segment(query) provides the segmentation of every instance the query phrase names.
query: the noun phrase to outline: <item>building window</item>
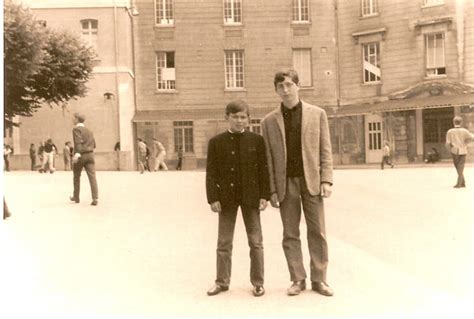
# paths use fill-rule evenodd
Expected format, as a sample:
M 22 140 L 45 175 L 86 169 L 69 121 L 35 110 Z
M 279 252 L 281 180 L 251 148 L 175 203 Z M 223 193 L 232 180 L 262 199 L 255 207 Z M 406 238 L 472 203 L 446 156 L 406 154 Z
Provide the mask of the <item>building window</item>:
M 423 0 L 423 6 L 433 6 L 440 5 L 444 4 L 444 0 Z
M 375 43 L 363 44 L 363 63 L 364 79 L 364 83 L 369 83 L 378 82 L 381 80 L 380 57 L 380 53 L 379 42 Z
M 157 90 L 161 91 L 164 90 L 175 90 L 175 56 L 174 52 L 156 52 L 156 72 Z
M 241 0 L 224 0 L 224 23 L 232 25 L 233 24 L 241 24 L 242 22 L 242 4 Z
M 362 16 L 367 16 L 376 15 L 378 12 L 377 0 L 362 0 L 361 5 L 362 3 Z
M 452 128 L 452 118 L 429 118 L 424 120 L 423 126 L 424 134 L 424 143 L 445 143 L 446 139 L 446 134 L 449 129 Z
M 293 49 L 293 67 L 298 73 L 301 87 L 312 87 L 312 72 L 311 53 L 311 49 Z
M 173 25 L 174 23 L 173 4 L 173 0 L 155 0 L 155 12 L 156 24 L 159 25 Z
M 225 65 L 226 85 L 226 89 L 244 88 L 244 51 L 225 51 Z
M 382 148 L 382 135 L 381 122 L 369 122 L 368 124 L 369 144 L 369 150 L 381 150 Z
M 174 144 L 175 152 L 178 152 L 181 147 L 184 152 L 194 152 L 193 129 L 193 121 L 173 121 L 174 131 Z
M 88 45 L 94 49 L 97 54 L 98 44 L 98 20 L 92 19 L 87 19 L 85 20 L 81 20 L 82 32 L 82 38 Z
M 307 0 L 293 0 L 293 22 L 309 22 L 309 1 Z
M 260 124 L 261 120 L 259 119 L 251 119 L 249 124 L 249 130 L 254 133 L 259 134 L 261 134 L 261 126 Z
M 442 75 L 446 74 L 445 60 L 444 39 L 443 33 L 439 33 L 435 34 L 430 34 L 426 35 L 426 75 L 429 76 Z

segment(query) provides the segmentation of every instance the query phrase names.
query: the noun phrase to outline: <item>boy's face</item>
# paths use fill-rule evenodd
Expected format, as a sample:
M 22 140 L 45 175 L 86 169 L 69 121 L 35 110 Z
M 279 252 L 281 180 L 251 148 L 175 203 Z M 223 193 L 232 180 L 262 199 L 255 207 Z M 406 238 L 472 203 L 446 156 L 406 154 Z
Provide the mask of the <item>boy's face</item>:
M 229 124 L 229 129 L 233 132 L 240 132 L 244 130 L 248 125 L 249 119 L 249 117 L 245 111 L 241 111 L 241 112 L 234 113 L 230 113 L 227 115 L 225 117 Z
M 276 91 L 277 93 L 280 97 L 285 105 L 289 107 L 293 106 L 297 104 L 299 100 L 299 86 L 292 81 L 291 77 L 285 76 L 284 81 L 276 83 Z

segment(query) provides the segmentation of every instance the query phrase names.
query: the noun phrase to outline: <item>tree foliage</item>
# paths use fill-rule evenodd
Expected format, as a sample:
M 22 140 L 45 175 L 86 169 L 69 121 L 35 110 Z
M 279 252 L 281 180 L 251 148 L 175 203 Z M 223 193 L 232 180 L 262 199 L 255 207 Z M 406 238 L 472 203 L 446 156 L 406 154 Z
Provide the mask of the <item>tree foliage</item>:
M 4 88 L 5 92 L 4 119 L 5 128 L 15 124 L 11 120 L 14 115 L 30 116 L 44 104 L 54 105 L 63 105 L 68 101 L 86 95 L 86 84 L 93 68 L 93 60 L 96 54 L 77 35 L 64 31 L 53 30 L 45 27 L 37 21 L 29 10 L 23 6 L 10 3 L 4 3 Z

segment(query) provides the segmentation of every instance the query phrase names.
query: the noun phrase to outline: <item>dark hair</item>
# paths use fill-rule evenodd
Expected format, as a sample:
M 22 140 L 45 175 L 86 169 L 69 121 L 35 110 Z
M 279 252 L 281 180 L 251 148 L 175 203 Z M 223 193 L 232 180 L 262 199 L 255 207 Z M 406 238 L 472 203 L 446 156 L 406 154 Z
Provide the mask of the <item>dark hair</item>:
M 78 112 L 77 112 L 73 114 L 75 115 L 74 116 L 78 121 L 79 123 L 83 123 L 85 120 L 85 116 L 82 114 Z
M 453 119 L 453 124 L 456 125 L 461 125 L 463 121 L 461 117 L 459 116 L 455 116 Z
M 228 103 L 225 110 L 226 115 L 228 115 L 231 113 L 246 112 L 249 117 L 250 113 L 250 112 L 248 104 L 245 101 L 241 100 L 235 100 Z
M 297 71 L 293 69 L 289 69 L 284 71 L 279 71 L 275 73 L 274 80 L 274 86 L 276 90 L 276 88 L 278 83 L 283 82 L 285 79 L 285 77 L 290 77 L 293 82 L 298 85 L 299 83 L 299 79 Z

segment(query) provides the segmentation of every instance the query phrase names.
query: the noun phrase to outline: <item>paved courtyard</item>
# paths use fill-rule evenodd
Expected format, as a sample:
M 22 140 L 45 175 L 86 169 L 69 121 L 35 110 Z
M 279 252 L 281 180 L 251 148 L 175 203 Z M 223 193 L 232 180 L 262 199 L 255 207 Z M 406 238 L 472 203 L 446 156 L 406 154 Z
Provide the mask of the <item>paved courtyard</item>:
M 473 285 L 474 167 L 466 167 L 467 189 L 453 189 L 455 170 L 450 166 L 429 166 L 415 168 L 335 170 L 334 196 L 326 201 L 326 222 L 329 245 L 328 283 L 335 289 L 335 297 L 324 297 L 309 290 L 296 297 L 289 297 L 284 293 L 290 282 L 281 243 L 282 227 L 278 210 L 270 207 L 261 214 L 264 235 L 266 294 L 260 298 L 252 297 L 249 279 L 249 256 L 242 219 L 238 219 L 235 236 L 231 290 L 210 298 L 205 293 L 214 281 L 217 216 L 210 211 L 205 199 L 204 171 L 160 172 L 141 175 L 136 172 L 98 172 L 100 199 L 98 207 L 90 207 L 90 191 L 85 173 L 82 179 L 81 204 L 69 203 L 68 198 L 72 190 L 72 173 L 39 174 L 34 172 L 17 171 L 4 174 L 4 192 L 13 217 L 0 223 L 0 318 L 32 317 L 121 318 L 149 318 L 167 316 L 251 316 L 294 317 L 298 316 L 355 318 L 360 317 L 423 317 L 427 315 L 457 318 L 470 316 Z M 305 263 L 309 266 L 306 244 L 303 239 Z M 303 222 L 302 239 L 306 236 Z

